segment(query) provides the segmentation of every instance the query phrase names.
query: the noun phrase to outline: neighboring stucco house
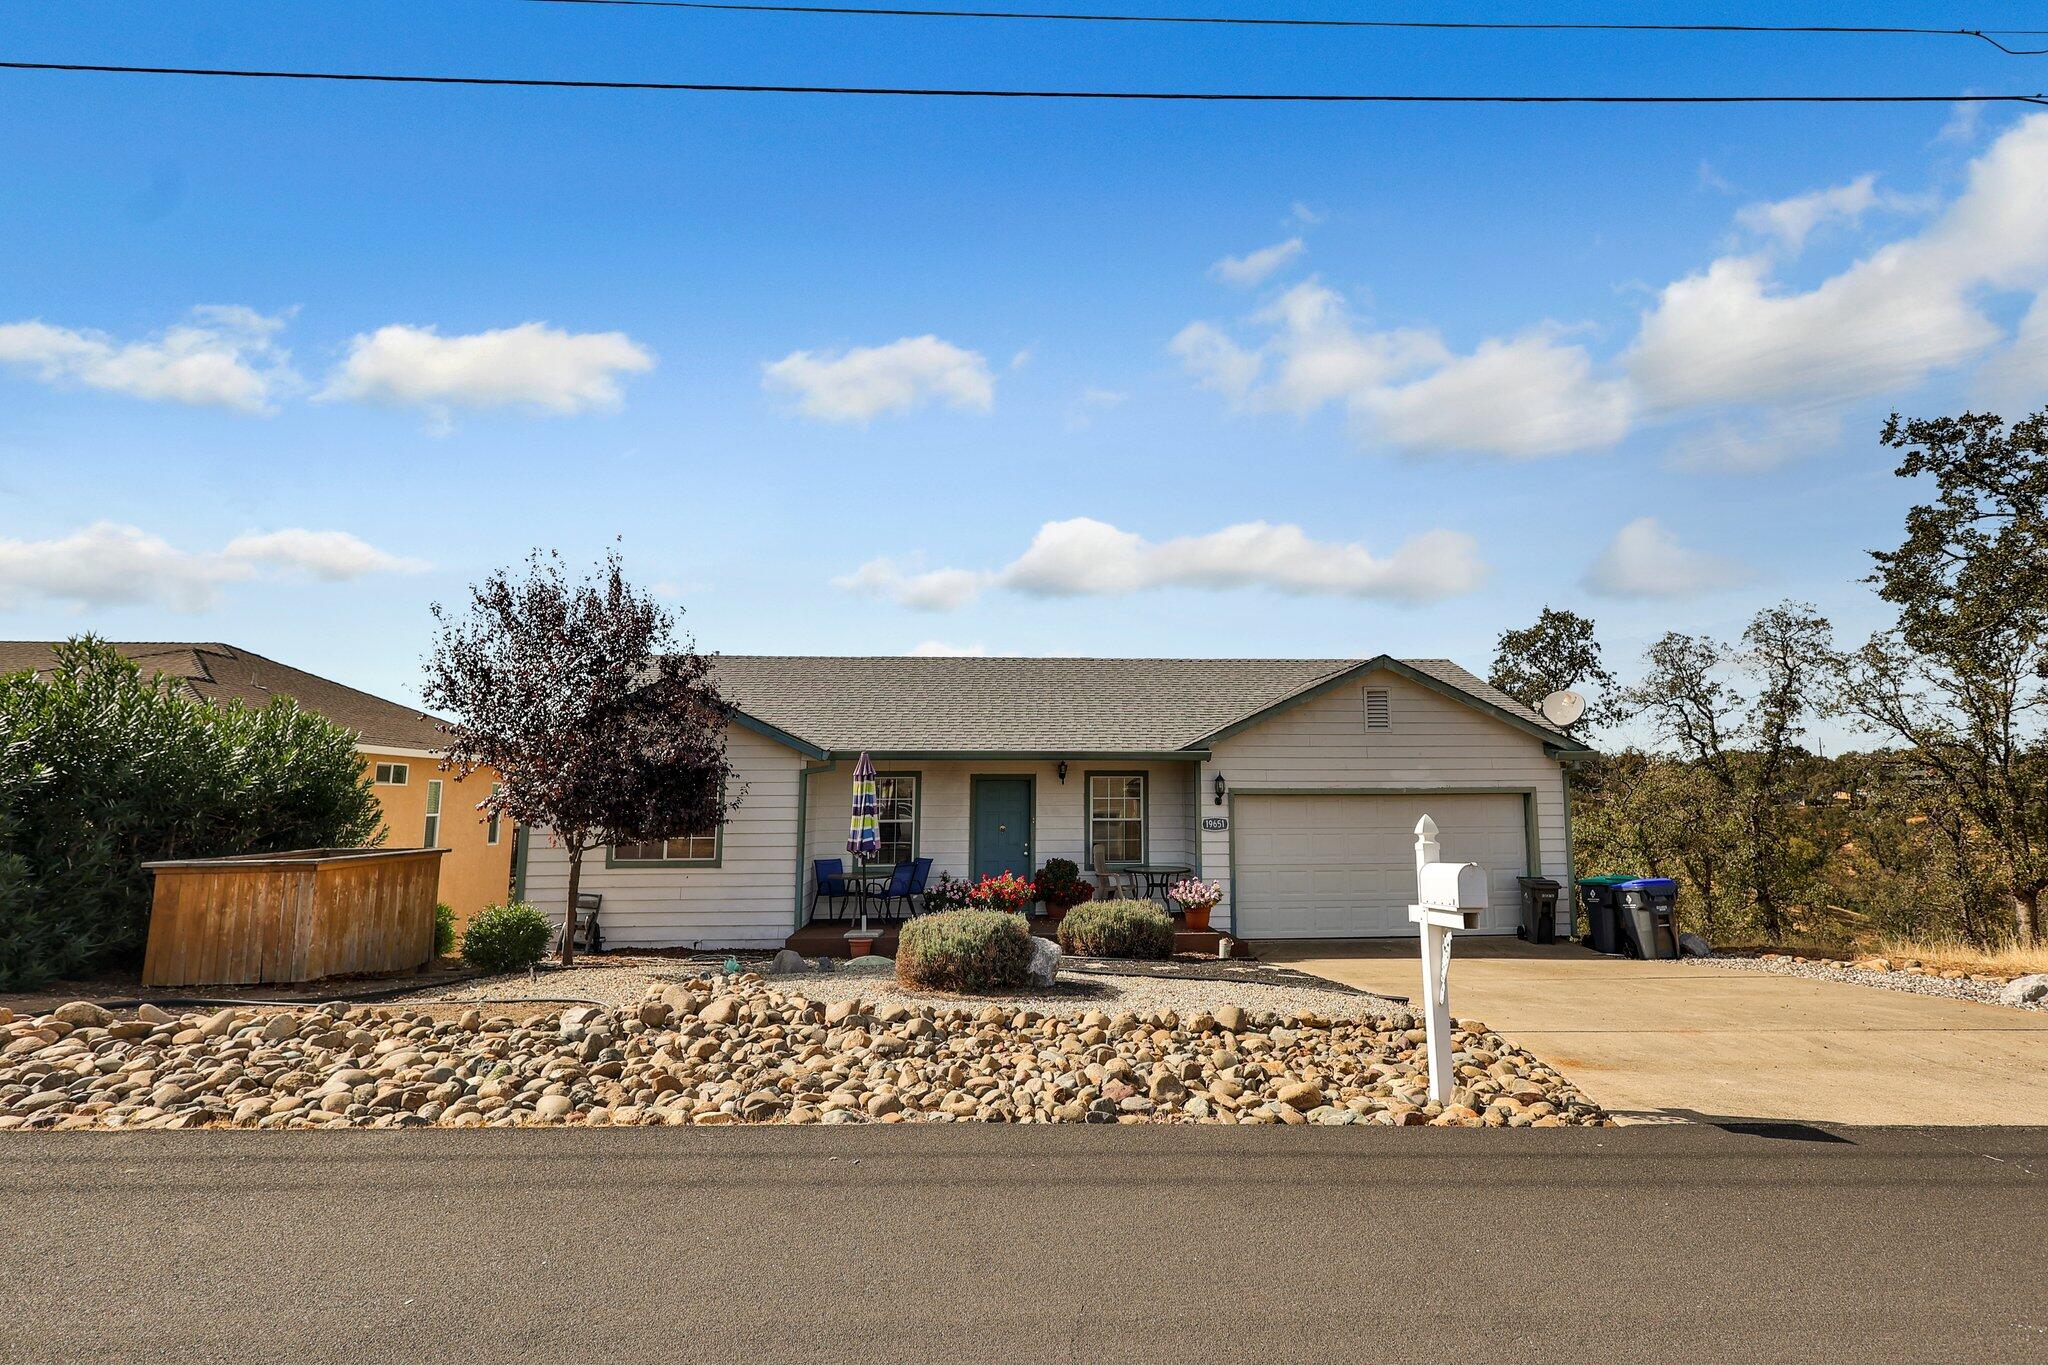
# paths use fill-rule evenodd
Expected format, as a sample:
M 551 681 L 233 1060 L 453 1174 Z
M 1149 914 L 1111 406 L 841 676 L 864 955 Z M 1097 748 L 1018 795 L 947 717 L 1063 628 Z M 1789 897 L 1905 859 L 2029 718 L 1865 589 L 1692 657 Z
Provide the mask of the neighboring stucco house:
M 1571 879 L 1565 763 L 1585 747 L 1527 708 L 1446 660 L 1129 659 L 721 656 L 716 678 L 735 711 L 727 746 L 742 797 L 724 827 L 586 858 L 582 889 L 601 894 L 607 945 L 775 946 L 808 918 L 814 859 L 843 856 L 855 758 L 866 750 L 879 771 L 884 860 L 923 855 L 957 878 L 1010 870 L 1028 876 L 1050 856 L 1089 865 L 1092 847 L 1106 845 L 1114 863 L 1181 864 L 1227 887 L 1214 922 L 1242 937 L 1356 937 L 1411 933 L 1413 825 L 1425 810 L 1438 822 L 1445 856 L 1484 865 L 1493 891 L 1482 929 L 1513 932 L 1522 874 Z M 567 854 L 542 830 L 524 842 L 516 879 L 524 897 L 557 913 L 566 890 Z
M 218 642 L 109 642 L 147 674 L 169 674 L 197 699 L 210 702 L 237 700 L 258 708 L 279 695 L 352 731 L 383 814 L 386 847 L 441 847 L 450 850 L 440 863 L 439 896 L 463 923 L 483 907 L 507 899 L 515 837 L 507 822 L 487 820 L 475 809 L 498 775 L 482 770 L 466 779 L 439 770 L 440 723 L 432 716 L 236 647 Z M 51 667 L 54 641 L 0 641 L 0 673 Z

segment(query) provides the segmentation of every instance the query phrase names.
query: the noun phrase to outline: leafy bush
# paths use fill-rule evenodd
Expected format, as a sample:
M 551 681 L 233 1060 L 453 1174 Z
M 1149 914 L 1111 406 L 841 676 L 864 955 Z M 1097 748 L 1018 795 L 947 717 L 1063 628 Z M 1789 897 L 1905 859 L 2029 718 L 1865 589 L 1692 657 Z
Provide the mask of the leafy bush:
M 434 954 L 437 958 L 446 956 L 455 951 L 457 936 L 453 910 L 444 902 L 437 902 L 434 908 Z
M 1072 860 L 1056 858 L 1048 860 L 1038 873 L 1034 883 L 1037 897 L 1051 909 L 1066 909 L 1091 899 L 1094 893 L 1094 884 L 1083 879 L 1077 864 Z
M 494 974 L 521 970 L 536 964 L 546 952 L 554 934 L 554 927 L 545 913 L 522 901 L 509 904 L 487 906 L 472 919 L 462 937 L 461 952 L 465 961 L 482 972 Z
M 1063 951 L 1089 956 L 1155 959 L 1171 955 L 1174 931 L 1170 917 L 1153 902 L 1134 900 L 1108 900 L 1076 906 L 1059 924 L 1058 941 Z
M 896 960 L 898 981 L 905 986 L 926 989 L 972 991 L 1011 989 L 1027 983 L 1032 938 L 1021 915 L 992 910 L 962 910 L 914 917 L 901 929 Z
M 968 894 L 968 904 L 975 908 L 1021 914 L 1036 898 L 1036 890 L 1032 883 L 1011 873 L 1005 873 L 1000 876 L 986 876 L 972 887 Z
M 366 844 L 378 834 L 379 810 L 352 733 L 281 698 L 262 708 L 200 702 L 174 680 L 147 677 L 106 643 L 85 637 L 57 647 L 54 667 L 0 678 L 0 990 L 27 988 L 139 956 L 145 941 L 152 888 L 143 861 Z

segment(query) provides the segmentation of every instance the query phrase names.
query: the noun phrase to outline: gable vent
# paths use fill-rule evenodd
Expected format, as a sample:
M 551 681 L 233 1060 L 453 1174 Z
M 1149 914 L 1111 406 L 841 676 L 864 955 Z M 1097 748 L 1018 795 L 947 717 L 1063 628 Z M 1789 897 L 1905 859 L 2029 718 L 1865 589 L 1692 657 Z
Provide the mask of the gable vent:
M 1369 730 L 1385 730 L 1391 728 L 1389 694 L 1386 689 L 1368 688 L 1364 693 L 1365 728 Z

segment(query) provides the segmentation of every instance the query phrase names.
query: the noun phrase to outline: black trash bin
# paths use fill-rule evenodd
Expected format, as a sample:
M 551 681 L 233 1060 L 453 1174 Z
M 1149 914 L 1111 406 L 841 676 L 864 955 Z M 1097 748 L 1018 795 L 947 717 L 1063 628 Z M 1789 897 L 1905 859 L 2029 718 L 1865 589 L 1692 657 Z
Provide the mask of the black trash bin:
M 1556 909 L 1562 888 L 1555 880 L 1539 877 L 1518 877 L 1521 894 L 1521 915 L 1516 936 L 1527 941 L 1547 944 L 1555 941 Z
M 1677 884 L 1668 878 L 1639 878 L 1615 884 L 1608 892 L 1614 902 L 1623 948 L 1630 956 L 1647 960 L 1662 959 L 1676 960 L 1679 956 L 1675 918 Z
M 1609 875 L 1581 878 L 1578 883 L 1581 903 L 1587 917 L 1588 929 L 1585 941 L 1596 951 L 1607 954 L 1620 954 L 1623 948 L 1613 889 L 1618 884 L 1637 879 L 1630 875 Z

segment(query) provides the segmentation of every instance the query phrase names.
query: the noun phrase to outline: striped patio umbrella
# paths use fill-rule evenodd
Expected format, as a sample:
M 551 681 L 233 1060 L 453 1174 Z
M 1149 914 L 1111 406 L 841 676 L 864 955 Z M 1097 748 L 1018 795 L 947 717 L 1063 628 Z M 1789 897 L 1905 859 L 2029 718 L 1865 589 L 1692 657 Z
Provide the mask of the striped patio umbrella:
M 866 863 L 879 852 L 879 836 L 877 818 L 878 799 L 875 768 L 866 752 L 861 752 L 853 776 L 851 824 L 846 847 L 857 863 Z
M 867 753 L 862 751 L 853 774 L 851 822 L 846 847 L 854 862 L 856 871 L 879 853 L 879 836 L 877 816 L 878 797 L 875 769 Z M 866 896 L 861 896 L 861 930 L 866 931 Z

